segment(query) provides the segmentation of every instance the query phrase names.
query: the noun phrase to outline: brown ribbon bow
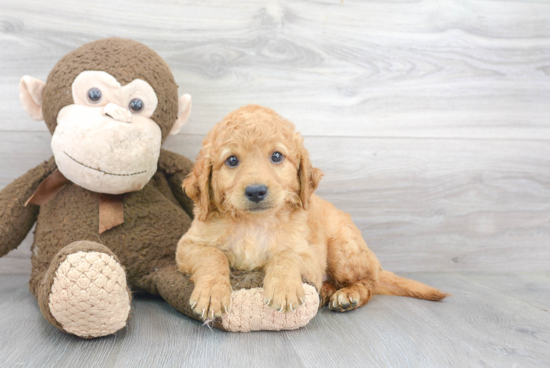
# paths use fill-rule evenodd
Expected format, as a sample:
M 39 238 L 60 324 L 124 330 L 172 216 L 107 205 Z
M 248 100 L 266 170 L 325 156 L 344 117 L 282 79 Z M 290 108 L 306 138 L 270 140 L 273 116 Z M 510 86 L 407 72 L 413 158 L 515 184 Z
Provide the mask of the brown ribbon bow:
M 99 234 L 100 234 L 123 223 L 124 221 L 124 214 L 123 195 L 99 194 Z M 57 169 L 48 176 L 38 187 L 31 197 L 26 201 L 25 206 L 29 204 L 43 205 L 47 203 L 70 181 Z

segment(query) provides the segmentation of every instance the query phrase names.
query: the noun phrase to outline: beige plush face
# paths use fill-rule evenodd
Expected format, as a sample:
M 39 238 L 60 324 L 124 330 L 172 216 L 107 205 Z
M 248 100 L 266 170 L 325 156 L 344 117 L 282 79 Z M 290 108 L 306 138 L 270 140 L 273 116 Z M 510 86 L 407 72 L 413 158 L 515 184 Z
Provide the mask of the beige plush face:
M 59 111 L 56 128 L 52 138 L 51 145 L 58 168 L 70 181 L 89 190 L 100 193 L 117 194 L 140 190 L 156 172 L 162 137 L 160 128 L 151 118 L 158 104 L 158 99 L 152 87 L 144 80 L 136 79 L 123 87 L 112 75 L 102 71 L 86 71 L 79 74 L 72 83 L 73 104 L 64 107 Z

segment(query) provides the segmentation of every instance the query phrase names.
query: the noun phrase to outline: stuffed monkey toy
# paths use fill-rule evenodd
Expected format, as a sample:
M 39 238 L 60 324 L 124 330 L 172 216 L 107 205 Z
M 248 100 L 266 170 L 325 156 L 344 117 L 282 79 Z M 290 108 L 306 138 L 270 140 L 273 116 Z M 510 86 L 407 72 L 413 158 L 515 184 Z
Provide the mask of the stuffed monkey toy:
M 131 313 L 131 292 L 136 291 L 159 295 L 179 311 L 195 319 L 203 319 L 192 311 L 189 300 L 193 287 L 193 281 L 178 271 L 175 262 L 176 243 L 189 228 L 194 206 L 182 189 L 182 181 L 194 165 L 187 158 L 160 148 L 167 136 L 176 134 L 187 120 L 191 109 L 191 95 L 178 96 L 177 86 L 167 65 L 159 55 L 141 43 L 118 38 L 110 38 L 89 43 L 69 53 L 54 66 L 45 83 L 28 76 L 23 77 L 20 84 L 20 99 L 27 113 L 36 120 L 44 120 L 52 136 L 51 145 L 53 157 L 12 182 L 0 192 L 0 257 L 19 246 L 36 221 L 32 254 L 32 272 L 29 285 L 46 320 L 59 329 L 84 338 L 92 338 L 112 334 L 125 327 Z M 295 329 L 305 325 L 316 313 L 319 304 L 317 292 L 309 284 L 306 304 L 293 313 L 282 314 L 264 305 L 261 290 L 263 275 L 259 272 L 236 272 L 232 280 L 233 294 L 230 312 L 212 322 L 216 328 L 232 331 Z

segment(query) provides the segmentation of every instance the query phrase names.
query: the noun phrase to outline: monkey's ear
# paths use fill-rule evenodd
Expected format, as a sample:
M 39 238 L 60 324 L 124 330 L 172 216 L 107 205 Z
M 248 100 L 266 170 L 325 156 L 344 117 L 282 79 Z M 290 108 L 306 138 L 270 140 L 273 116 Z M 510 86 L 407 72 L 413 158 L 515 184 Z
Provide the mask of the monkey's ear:
M 178 117 L 171 130 L 169 134 L 172 135 L 176 135 L 187 121 L 190 115 L 192 104 L 191 94 L 184 94 L 179 98 L 178 103 Z
M 19 96 L 22 104 L 25 110 L 32 119 L 39 120 L 44 120 L 43 116 L 42 107 L 42 102 L 43 94 L 46 83 L 43 82 L 35 78 L 28 76 L 24 76 L 21 80 L 19 86 L 20 92 Z

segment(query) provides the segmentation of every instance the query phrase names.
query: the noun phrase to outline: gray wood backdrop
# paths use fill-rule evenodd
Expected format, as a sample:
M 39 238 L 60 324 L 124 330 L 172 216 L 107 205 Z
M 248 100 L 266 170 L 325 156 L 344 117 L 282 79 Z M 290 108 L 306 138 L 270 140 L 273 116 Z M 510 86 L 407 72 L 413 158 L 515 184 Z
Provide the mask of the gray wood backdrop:
M 25 73 L 44 80 L 53 66 L 64 54 L 89 41 L 112 36 L 136 39 L 155 49 L 168 62 L 183 93 L 191 93 L 194 105 L 191 119 L 179 135 L 168 140 L 164 146 L 194 159 L 204 134 L 228 112 L 244 104 L 256 103 L 268 106 L 294 121 L 305 137 L 315 165 L 327 173 L 318 192 L 352 216 L 385 268 L 397 271 L 550 271 L 550 1 L 475 1 L 461 0 L 405 1 L 320 0 L 316 1 L 119 1 L 0 0 L 0 188 L 52 155 L 46 126 L 27 117 L 18 100 L 18 81 Z M 28 273 L 32 233 L 18 249 L 0 260 L 0 272 Z

